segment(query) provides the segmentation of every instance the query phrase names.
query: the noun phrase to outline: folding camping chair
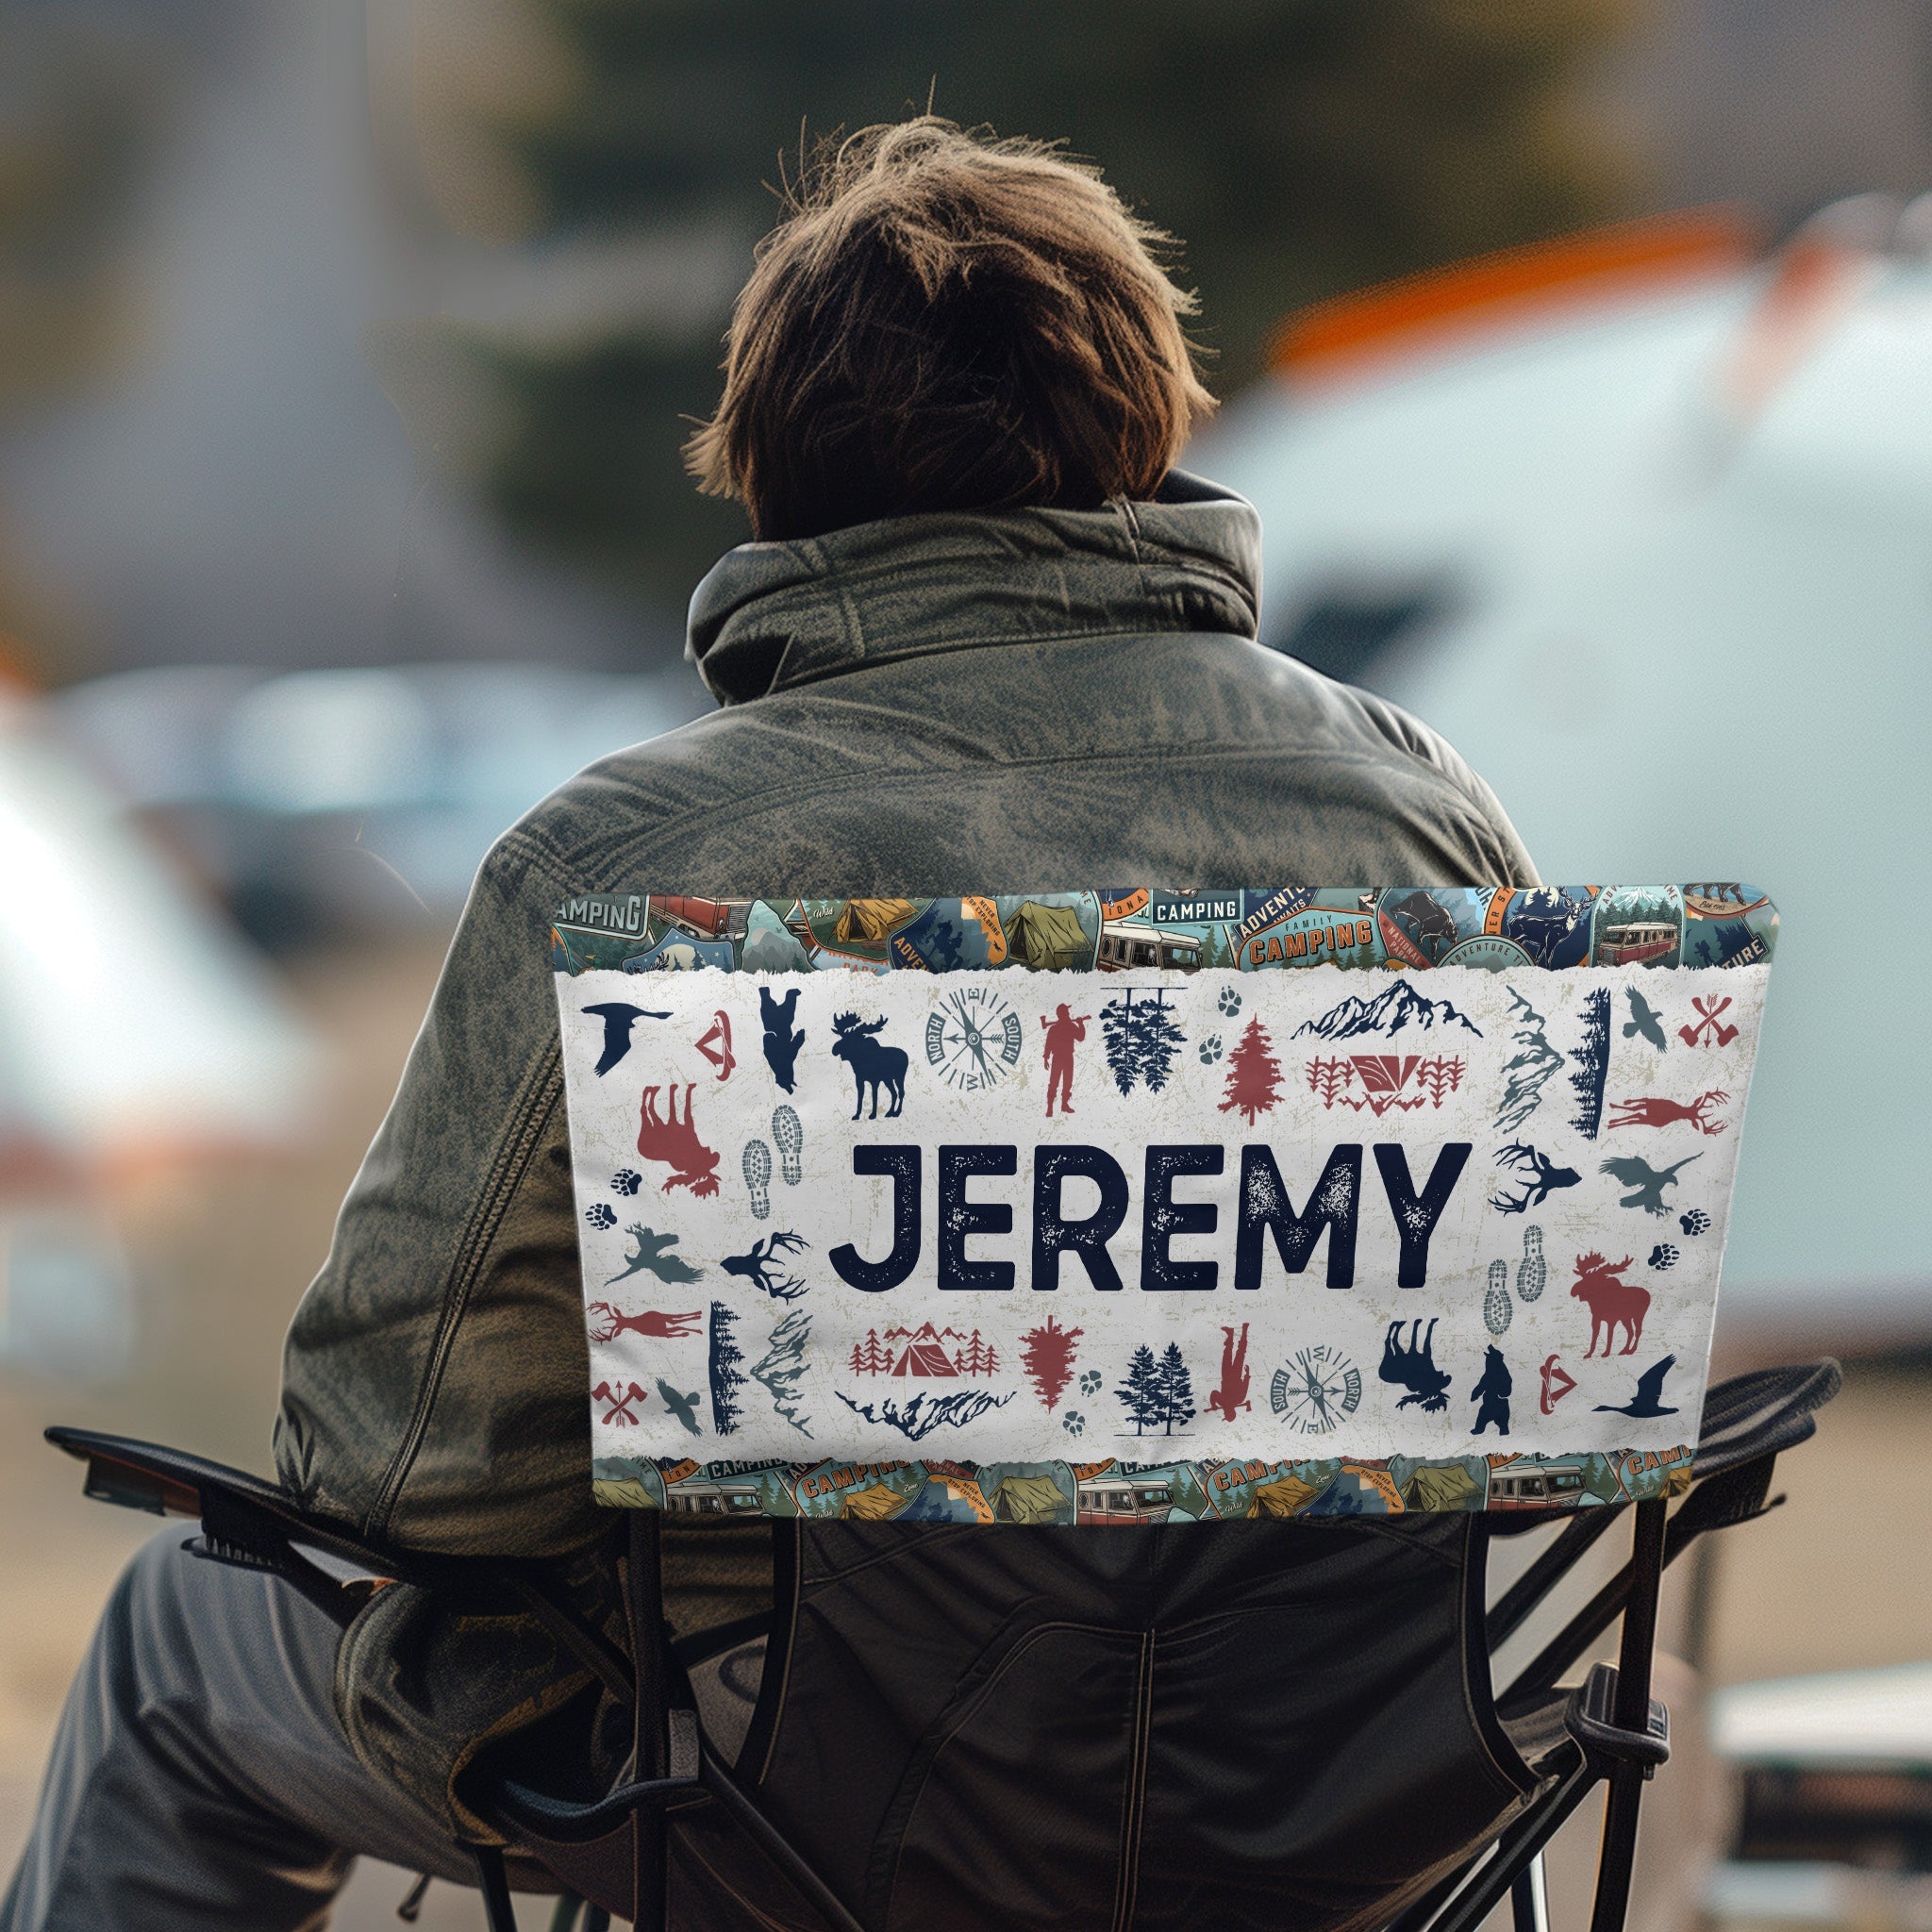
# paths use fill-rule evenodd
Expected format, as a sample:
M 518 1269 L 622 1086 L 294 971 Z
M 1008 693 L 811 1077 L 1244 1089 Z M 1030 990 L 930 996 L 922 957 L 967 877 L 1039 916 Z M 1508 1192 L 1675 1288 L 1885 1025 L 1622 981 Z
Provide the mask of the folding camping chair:
M 77 1430 L 48 1433 L 89 1465 L 88 1494 L 201 1519 L 200 1554 L 275 1572 L 345 1624 L 385 1582 L 518 1597 L 585 1669 L 584 1693 L 466 1772 L 464 1804 L 567 1890 L 556 1923 L 718 1928 L 756 1924 L 815 1932 L 1082 1924 L 1472 1931 L 1507 1896 L 1520 1932 L 1542 1931 L 1541 1850 L 1600 1782 L 1607 1786 L 1592 1932 L 1618 1932 L 1627 1906 L 1641 1787 L 1669 1754 L 1668 1714 L 1649 1694 L 1661 1572 L 1700 1536 L 1764 1514 L 1777 1454 L 1807 1439 L 1840 1380 L 1833 1362 L 1742 1376 L 1704 1392 L 1694 1444 L 1658 1397 L 1709 1316 L 1688 1287 L 1653 1319 L 1677 1349 L 1643 1373 L 1596 1350 L 1598 1322 L 1634 1356 L 1644 1317 L 1600 1252 L 1575 1256 L 1577 1314 L 1542 1297 L 1548 1262 L 1512 1187 L 1584 1190 L 1557 1127 L 1495 1144 L 1496 1192 L 1453 1197 L 1472 1150 L 1456 1140 L 1418 1189 L 1407 1158 L 1452 1133 L 1519 1134 L 1523 1095 L 1491 1051 L 1506 1104 L 1406 1052 L 1341 1057 L 1323 1047 L 1388 996 L 1415 1019 L 1415 975 L 1477 941 L 1495 980 L 1429 979 L 1435 1022 L 1500 1042 L 1522 1004 L 1547 1056 L 1544 986 L 1577 1003 L 1587 1144 L 1604 1125 L 1609 990 L 1639 991 L 1625 1038 L 1683 1014 L 1692 1054 L 1724 1031 L 1746 1075 L 1771 921 L 1740 888 L 1641 892 L 1076 894 L 961 901 L 665 901 L 625 943 L 659 954 L 682 932 L 751 966 L 789 933 L 813 964 L 941 969 L 941 977 L 721 982 L 708 974 L 653 982 L 671 1024 L 618 1106 L 608 1031 L 625 957 L 596 918 L 556 933 L 579 1197 L 597 1208 L 616 1155 L 671 1167 L 651 1218 L 743 1289 L 686 1348 L 674 1317 L 629 1342 L 618 1307 L 595 1305 L 598 1494 L 628 1510 L 610 1546 L 628 1616 L 627 1654 L 558 1595 L 540 1565 L 422 1557 L 303 1513 L 275 1486 L 174 1452 Z M 1502 1341 L 1587 1325 L 1591 1355 L 1543 1384 L 1542 1415 L 1578 1384 L 1623 1394 L 1629 1453 L 1453 1447 L 1435 1322 L 1470 1361 L 1503 1362 Z M 778 1587 L 771 1618 L 675 1642 L 662 1615 L 661 1521 L 742 1512 L 772 1516 Z M 1171 1138 L 1222 1112 L 1241 1142 L 1234 1291 L 1250 1318 L 1223 1324 L 1223 1382 L 1199 1412 L 1187 1392 L 1188 1292 L 1214 1287 L 1171 1241 L 1212 1233 L 1214 1209 L 1174 1193 L 1174 1175 L 1213 1175 L 1212 1151 Z M 1019 1133 L 1041 1137 L 1040 1095 L 1012 1043 L 1043 1037 L 1048 1108 L 1078 1092 L 1085 1142 L 1041 1141 L 1035 1157 L 1030 1284 L 982 1252 L 1011 1230 L 1012 1209 L 968 1192 L 1016 1174 Z M 1295 1307 L 1345 1335 L 1357 1245 L 1401 1284 L 1369 1288 L 1372 1325 L 1419 1290 L 1430 1327 L 1390 1323 L 1375 1390 L 1338 1348 L 1284 1355 L 1267 1324 Z M 1613 1526 L 1630 1525 L 1630 1558 L 1499 1689 L 1491 1663 Z M 1298 1216 L 1274 1165 L 1341 1100 L 1344 1133 L 1370 1122 L 1391 1219 L 1376 1237 L 1358 1224 L 1360 1144 L 1305 1158 Z M 1193 1114 L 1121 1078 L 1113 1050 L 1174 1057 L 1218 1012 L 1239 1043 L 1199 1038 Z M 1649 1125 L 1721 1145 L 1702 1058 L 1670 1093 L 1615 1100 Z M 1053 979 L 945 981 L 1009 933 L 1054 937 Z M 588 1726 L 600 1698 L 627 1708 L 635 1749 L 615 1789 L 585 1789 Z M 1665 981 L 1640 969 L 1685 957 L 1692 893 L 1741 974 Z M 1175 1342 L 1106 1352 L 1129 1303 L 1120 1270 L 1138 1260 Z M 1071 1332 L 1122 1378 L 1112 1455 L 1067 1403 L 1108 1400 L 1097 1368 L 1074 1380 Z M 1642 1162 L 1576 1209 L 1574 1233 L 1651 1212 Z M 1556 1534 L 1487 1607 L 1489 1543 L 1541 1527 Z M 1409 971 L 1380 982 L 1266 972 L 1311 949 Z M 1111 1086 L 1074 1080 L 1074 1006 L 1103 1016 Z M 514 1928 L 504 1845 L 472 1847 L 492 1932 Z M 1215 1453 L 1156 1467 L 1117 1454 L 1163 1421 Z M 731 1100 L 733 1018 L 741 1048 L 763 1022 L 778 1097 L 754 1074 Z M 1344 1439 L 1378 1396 L 1406 1450 L 1349 1456 Z M 1280 1113 L 1282 1048 L 1310 1033 L 1300 1129 Z M 1475 1428 L 1509 1430 L 1509 1373 L 1483 1367 Z M 1134 1134 L 1149 1140 L 1140 1241 L 1119 1194 Z M 720 1199 L 719 1151 L 754 1115 L 772 1134 L 742 1141 L 742 1193 Z M 1257 1423 L 1245 1358 L 1252 1325 L 1280 1363 Z M 1683 1235 L 1723 1234 L 1729 1153 Z M 1129 965 L 1148 946 L 1155 978 L 1088 981 L 1106 942 Z M 1621 1616 L 1619 1660 L 1558 1683 Z M 681 1453 L 706 1429 L 758 1453 L 724 1462 Z M 1527 1229 L 1513 1297 L 1494 1227 Z M 1046 1306 L 1016 1374 L 1010 1311 Z M 1268 1429 L 1274 1457 L 1224 1454 L 1229 1431 Z M 1079 1216 L 1058 1190 L 1068 1172 L 1094 1185 L 1102 1207 Z M 1264 977 L 1177 977 L 1216 954 Z M 901 1110 L 924 1078 L 939 1143 Z M 613 1374 L 648 1360 L 660 1401 Z M 1567 904 L 1581 908 L 1583 943 L 1552 934 Z M 770 1321 L 764 1357 L 749 1371 L 741 1340 Z M 988 1308 L 969 1337 L 931 1312 Z M 1062 1323 L 1077 1271 L 1096 1293 Z M 1136 991 L 1160 1017 L 1122 1025 Z M 910 1455 L 879 1457 L 882 1430 L 905 1437 Z M 1657 1088 L 1662 1058 L 1624 1059 Z M 810 1462 L 772 1454 L 803 1436 Z

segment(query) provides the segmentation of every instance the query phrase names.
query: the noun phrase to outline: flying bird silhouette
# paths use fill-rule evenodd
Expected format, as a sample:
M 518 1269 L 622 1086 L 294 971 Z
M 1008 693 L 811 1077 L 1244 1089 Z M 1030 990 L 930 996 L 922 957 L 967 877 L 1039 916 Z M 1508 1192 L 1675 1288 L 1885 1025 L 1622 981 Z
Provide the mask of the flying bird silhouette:
M 591 1006 L 581 1010 L 587 1015 L 600 1018 L 604 1025 L 604 1041 L 601 1056 L 593 1071 L 600 1076 L 618 1064 L 630 1049 L 633 1024 L 639 1018 L 669 1018 L 670 1012 L 646 1011 L 620 1001 Z
M 702 1391 L 695 1391 L 681 1394 L 660 1376 L 657 1380 L 657 1389 L 671 1411 L 690 1433 L 696 1435 L 702 1433 L 695 1414 L 695 1405 Z
M 1702 1156 L 1694 1153 L 1663 1171 L 1655 1170 L 1640 1157 L 1618 1157 L 1601 1162 L 1600 1172 L 1613 1176 L 1619 1183 L 1635 1191 L 1621 1198 L 1619 1205 L 1628 1208 L 1641 1208 L 1652 1216 L 1662 1218 L 1668 1213 L 1662 1191 L 1667 1185 L 1674 1185 L 1680 1169 Z
M 1622 1028 L 1623 1037 L 1627 1038 L 1640 1035 L 1660 1052 L 1667 1049 L 1667 1041 L 1661 1027 L 1659 1015 L 1635 988 L 1626 989 L 1626 996 L 1630 1007 L 1631 1018 Z
M 1674 1354 L 1666 1356 L 1640 1374 L 1631 1402 L 1625 1405 L 1596 1405 L 1596 1412 L 1619 1412 L 1634 1419 L 1651 1419 L 1679 1413 L 1675 1407 L 1661 1406 L 1659 1402 L 1663 1383 L 1675 1359 Z

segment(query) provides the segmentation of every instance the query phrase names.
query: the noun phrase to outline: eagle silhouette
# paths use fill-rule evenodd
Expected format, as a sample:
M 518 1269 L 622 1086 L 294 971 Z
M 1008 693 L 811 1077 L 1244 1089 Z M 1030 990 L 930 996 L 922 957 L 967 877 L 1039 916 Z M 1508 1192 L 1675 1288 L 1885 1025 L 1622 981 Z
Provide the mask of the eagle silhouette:
M 1619 1412 L 1634 1419 L 1653 1419 L 1678 1413 L 1675 1407 L 1660 1406 L 1659 1400 L 1664 1381 L 1676 1359 L 1673 1354 L 1666 1356 L 1641 1374 L 1631 1401 L 1624 1405 L 1595 1405 L 1596 1412 Z
M 1667 1041 L 1661 1026 L 1659 1013 L 1648 1005 L 1640 991 L 1632 988 L 1625 990 L 1632 1018 L 1622 1027 L 1623 1037 L 1629 1038 L 1640 1035 L 1660 1052 L 1667 1049 Z
M 701 1434 L 695 1412 L 695 1405 L 702 1391 L 696 1391 L 682 1394 L 662 1378 L 658 1377 L 656 1387 L 670 1411 L 675 1415 L 687 1431 L 694 1435 Z
M 1668 1185 L 1674 1185 L 1680 1169 L 1702 1157 L 1694 1154 L 1659 1172 L 1639 1157 L 1620 1157 L 1607 1159 L 1601 1163 L 1599 1172 L 1612 1175 L 1622 1185 L 1634 1191 L 1621 1198 L 1619 1205 L 1628 1208 L 1640 1208 L 1654 1217 L 1664 1218 L 1669 1211 L 1663 1200 L 1663 1189 Z
M 601 1076 L 621 1061 L 629 1051 L 633 1025 L 639 1018 L 671 1018 L 668 1012 L 648 1011 L 620 1001 L 590 1006 L 580 1010 L 586 1015 L 601 1019 L 604 1025 L 604 1039 L 602 1052 L 594 1069 L 596 1074 Z

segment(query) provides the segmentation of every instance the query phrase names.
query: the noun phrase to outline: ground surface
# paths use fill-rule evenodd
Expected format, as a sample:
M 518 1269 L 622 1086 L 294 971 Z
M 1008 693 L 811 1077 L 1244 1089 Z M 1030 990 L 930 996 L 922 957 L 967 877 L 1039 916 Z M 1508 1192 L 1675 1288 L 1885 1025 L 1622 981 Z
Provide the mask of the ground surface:
M 295 973 L 295 991 L 333 1050 L 335 1089 L 304 1154 L 291 1161 L 146 1185 L 117 1205 L 140 1274 L 139 1366 L 132 1379 L 107 1390 L 0 1374 L 0 1872 L 10 1871 L 65 1688 L 98 1607 L 124 1558 L 152 1527 L 152 1520 L 81 1501 L 75 1466 L 40 1445 L 40 1429 L 59 1420 L 175 1442 L 242 1465 L 265 1470 L 281 1337 L 292 1307 L 325 1250 L 334 1209 L 387 1103 L 434 980 L 441 945 L 427 942 L 308 961 Z M 1902 1373 L 1854 1367 L 1817 1440 L 1780 1469 L 1790 1507 L 1729 1538 L 1717 1579 L 1710 1666 L 1719 1682 L 1919 1659 L 1928 1653 L 1924 1606 L 1932 1592 L 1932 1491 L 1921 1476 L 1932 1451 L 1932 1383 Z M 408 1875 L 365 1867 L 336 1914 L 342 1932 L 390 1925 Z M 480 1925 L 475 1898 L 435 1886 L 419 1923 L 430 1932 Z M 546 1922 L 533 1902 L 526 1924 Z

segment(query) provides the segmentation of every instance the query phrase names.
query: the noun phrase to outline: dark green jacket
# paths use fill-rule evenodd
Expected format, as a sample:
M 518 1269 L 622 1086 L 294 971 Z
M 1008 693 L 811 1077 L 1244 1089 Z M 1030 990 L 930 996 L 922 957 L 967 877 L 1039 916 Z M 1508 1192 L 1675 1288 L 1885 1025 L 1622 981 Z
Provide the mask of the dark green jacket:
M 1435 734 L 1393 707 L 1255 644 L 1260 531 L 1245 501 L 1177 473 L 1152 504 L 887 520 L 796 543 L 746 544 L 721 560 L 692 599 L 689 647 L 720 711 L 591 766 L 501 839 L 481 869 L 396 1100 L 343 1206 L 327 1262 L 297 1311 L 287 1345 L 275 1454 L 281 1475 L 311 1507 L 406 1544 L 441 1552 L 552 1556 L 577 1549 L 605 1526 L 591 1499 L 587 1352 L 547 926 L 559 900 L 587 892 L 655 890 L 739 898 L 811 890 L 831 896 L 1049 890 L 1124 880 L 1198 889 L 1301 883 L 1535 883 L 1531 863 L 1488 786 Z M 383 1755 L 396 1770 L 431 1690 L 404 1686 L 393 1660 L 400 1597 L 347 1643 L 339 1688 L 348 1718 L 373 1698 L 396 1728 Z

